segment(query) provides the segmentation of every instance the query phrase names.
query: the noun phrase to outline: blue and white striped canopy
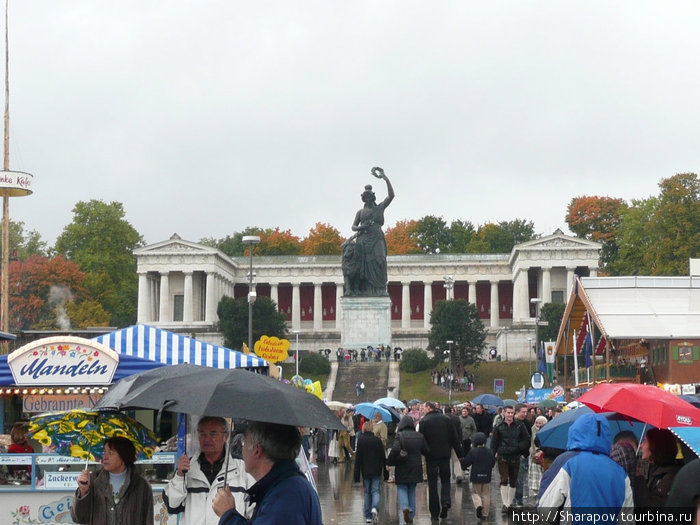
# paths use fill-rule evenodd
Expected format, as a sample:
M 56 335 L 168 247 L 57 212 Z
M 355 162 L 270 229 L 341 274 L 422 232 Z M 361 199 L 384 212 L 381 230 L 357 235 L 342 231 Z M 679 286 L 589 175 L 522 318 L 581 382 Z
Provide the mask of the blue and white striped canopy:
M 109 347 L 121 355 L 125 355 L 169 365 L 188 363 L 222 369 L 231 368 L 257 368 L 270 366 L 266 361 L 252 354 L 247 354 L 205 342 L 159 328 L 138 324 L 107 334 L 97 337 L 93 339 Z

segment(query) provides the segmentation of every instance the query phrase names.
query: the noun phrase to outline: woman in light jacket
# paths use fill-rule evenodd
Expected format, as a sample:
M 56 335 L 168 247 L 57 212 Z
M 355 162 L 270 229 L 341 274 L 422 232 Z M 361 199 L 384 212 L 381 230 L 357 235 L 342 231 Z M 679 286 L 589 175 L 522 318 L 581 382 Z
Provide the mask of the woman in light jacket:
M 395 481 L 397 488 L 400 523 L 411 524 L 415 515 L 415 495 L 417 482 L 423 482 L 422 455 L 428 454 L 428 448 L 423 435 L 416 431 L 413 418 L 409 415 L 405 415 L 399 422 L 395 438 L 387 459 L 387 464 L 395 467 Z M 407 453 L 403 457 L 401 454 L 402 449 Z

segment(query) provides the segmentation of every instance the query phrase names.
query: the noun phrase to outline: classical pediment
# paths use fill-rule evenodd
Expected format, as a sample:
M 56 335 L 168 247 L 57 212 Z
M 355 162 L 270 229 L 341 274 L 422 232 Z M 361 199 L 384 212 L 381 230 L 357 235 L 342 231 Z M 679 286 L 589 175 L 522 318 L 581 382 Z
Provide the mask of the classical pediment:
M 593 249 L 598 250 L 602 248 L 601 244 L 588 240 L 566 235 L 557 230 L 554 234 L 530 241 L 516 245 L 513 251 L 544 248 L 563 249 Z
M 181 239 L 176 233 L 170 239 L 143 247 L 134 251 L 135 255 L 146 255 L 169 254 L 175 253 L 196 255 L 220 253 L 217 249 Z

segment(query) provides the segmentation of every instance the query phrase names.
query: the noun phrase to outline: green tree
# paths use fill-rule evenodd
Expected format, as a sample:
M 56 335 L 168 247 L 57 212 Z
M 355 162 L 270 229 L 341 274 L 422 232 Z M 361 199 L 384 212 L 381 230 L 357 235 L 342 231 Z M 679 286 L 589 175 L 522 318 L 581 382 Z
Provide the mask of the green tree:
M 248 307 L 247 298 L 234 299 L 225 295 L 220 301 L 217 308 L 217 312 L 219 319 L 219 329 L 223 333 L 226 347 L 233 349 L 240 349 L 243 343 L 248 341 Z M 267 297 L 258 297 L 253 304 L 253 342 L 258 341 L 264 334 L 270 337 L 287 338 L 288 332 L 284 315 L 277 310 L 276 304 Z
M 692 173 L 683 173 L 663 180 L 658 184 L 661 190 L 655 211 L 648 225 L 648 234 L 654 242 L 649 246 L 644 258 L 651 275 L 688 275 L 688 259 L 700 256 L 700 181 L 697 175 Z
M 231 257 L 245 256 L 247 245 L 242 242 L 243 235 L 244 236 L 254 235 L 263 237 L 265 232 L 264 228 L 248 226 L 242 232 L 236 232 L 221 239 L 209 238 L 200 239 L 199 243 L 208 246 L 221 250 L 222 252 Z
M 25 232 L 25 224 L 21 221 L 10 221 L 9 235 L 10 257 L 11 260 L 18 260 L 22 261 L 33 255 L 45 257 L 48 252 L 48 246 L 46 242 L 41 239 L 41 235 L 35 230 Z
M 461 254 L 468 253 L 468 247 L 470 242 L 476 231 L 472 223 L 468 221 L 456 220 L 451 222 L 449 229 L 450 237 L 449 253 Z
M 66 226 L 56 242 L 55 251 L 63 255 L 70 261 L 75 262 L 86 275 L 85 285 L 93 297 L 98 300 L 110 315 L 110 323 L 115 326 L 124 326 L 134 323 L 136 318 L 136 303 L 138 284 L 136 269 L 136 261 L 133 251 L 144 245 L 143 238 L 125 218 L 125 212 L 122 204 L 118 202 L 107 203 L 101 200 L 79 201 L 73 209 L 73 222 Z
M 452 360 L 453 366 L 459 362 L 465 365 L 476 364 L 482 360 L 482 353 L 485 348 L 487 332 L 479 317 L 478 311 L 475 305 L 461 299 L 446 301 L 437 301 L 430 316 L 431 328 L 429 335 L 429 349 L 434 352 L 436 361 L 442 361 L 445 356 L 441 353 L 448 349 L 447 340 L 455 341 L 452 346 L 453 353 Z
M 621 222 L 616 234 L 615 242 L 617 253 L 607 264 L 606 271 L 612 275 L 647 275 L 651 273 L 650 268 L 645 260 L 645 255 L 654 241 L 649 234 L 648 227 L 658 205 L 658 199 L 654 197 L 641 200 L 633 200 L 630 206 L 624 209 L 621 216 Z
M 420 349 L 408 349 L 402 352 L 399 367 L 401 371 L 411 373 L 419 372 L 428 369 L 432 366 L 432 362 L 426 352 Z
M 329 360 L 325 357 L 315 353 L 311 353 L 300 358 L 299 369 L 300 373 L 305 374 L 311 374 L 318 375 L 330 373 L 331 369 Z
M 450 232 L 445 221 L 442 217 L 427 215 L 420 219 L 415 226 L 413 230 L 415 236 L 416 242 L 422 253 L 427 254 L 448 253 L 451 242 L 451 237 Z
M 502 221 L 497 224 L 491 223 L 487 223 L 479 227 L 475 234 L 473 234 L 467 247 L 467 253 L 510 253 L 516 244 L 528 241 L 538 237 L 534 232 L 534 222 L 517 219 L 512 221 Z
M 540 341 L 556 341 L 563 316 L 565 308 L 565 304 L 557 303 L 546 303 L 541 306 L 539 320 L 549 323 L 545 326 L 538 326 L 538 336 Z

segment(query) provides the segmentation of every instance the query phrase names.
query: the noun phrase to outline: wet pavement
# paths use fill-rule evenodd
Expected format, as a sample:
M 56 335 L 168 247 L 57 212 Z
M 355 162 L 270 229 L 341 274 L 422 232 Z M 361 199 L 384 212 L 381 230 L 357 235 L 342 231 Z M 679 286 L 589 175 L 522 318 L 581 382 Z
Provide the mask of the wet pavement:
M 335 464 L 320 463 L 316 470 L 317 487 L 322 508 L 324 525 L 337 524 L 364 524 L 363 507 L 363 491 L 361 483 L 352 483 L 354 463 L 350 462 Z M 524 523 L 501 514 L 502 503 L 498 481 L 498 472 L 494 469 L 491 485 L 491 508 L 488 518 L 479 520 L 476 516 L 468 483 L 451 483 L 452 506 L 446 519 L 439 520 L 439 524 L 475 524 L 480 523 L 507 524 Z M 384 482 L 382 486 L 379 514 L 379 524 L 394 525 L 399 524 L 396 484 Z M 427 501 L 428 484 L 425 482 L 418 484 L 416 491 L 416 515 L 414 521 L 415 525 L 429 525 L 438 523 L 438 520 L 431 520 Z M 534 498 L 525 498 L 529 502 L 534 503 Z

